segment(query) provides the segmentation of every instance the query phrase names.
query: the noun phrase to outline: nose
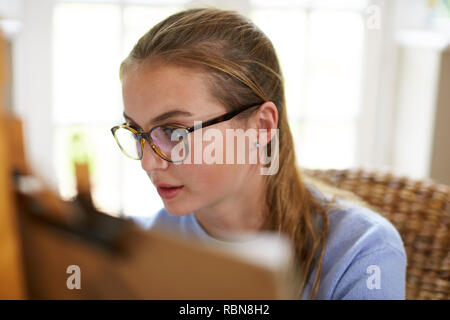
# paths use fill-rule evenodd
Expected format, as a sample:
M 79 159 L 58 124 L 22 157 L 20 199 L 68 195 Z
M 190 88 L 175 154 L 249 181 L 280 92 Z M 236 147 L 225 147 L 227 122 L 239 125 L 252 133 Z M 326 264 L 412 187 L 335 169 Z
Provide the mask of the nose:
M 150 143 L 147 139 L 144 139 L 143 148 L 143 155 L 141 161 L 141 166 L 145 172 L 146 171 L 149 175 L 153 170 L 158 170 L 158 169 L 162 170 L 167 168 L 169 164 L 169 163 L 157 155 L 153 149 Z

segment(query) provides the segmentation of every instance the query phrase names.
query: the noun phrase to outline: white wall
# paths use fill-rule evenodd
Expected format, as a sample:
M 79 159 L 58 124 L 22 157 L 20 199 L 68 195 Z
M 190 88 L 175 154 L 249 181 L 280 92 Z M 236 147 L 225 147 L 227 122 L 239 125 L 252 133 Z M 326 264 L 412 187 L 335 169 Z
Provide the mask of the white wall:
M 432 12 L 424 6 L 424 1 L 414 0 L 397 0 L 396 34 L 397 58 L 396 79 L 394 95 L 394 114 L 393 151 L 392 164 L 396 172 L 418 179 L 430 178 L 438 182 L 450 184 L 450 170 L 448 141 L 450 137 L 446 128 L 448 124 L 436 133 L 436 123 L 443 120 L 436 118 L 438 106 L 441 115 L 449 112 L 445 110 L 444 104 L 438 105 L 437 99 L 439 94 L 444 94 L 449 91 L 442 86 L 442 60 L 445 49 L 450 43 L 450 34 L 437 28 L 432 19 Z M 447 141 L 447 147 L 443 147 L 444 141 Z
M 397 171 L 416 178 L 426 177 L 429 172 L 429 157 L 431 149 L 430 142 L 432 138 L 432 127 L 434 123 L 434 107 L 436 91 L 437 77 L 439 70 L 439 56 L 437 51 L 429 48 L 414 49 L 406 47 L 401 49 L 399 57 L 399 74 L 397 108 L 397 122 L 395 140 L 394 164 Z
M 52 160 L 52 142 L 51 107 L 52 103 L 51 82 L 51 28 L 52 18 L 51 11 L 53 0 L 23 0 L 21 11 L 22 26 L 20 32 L 12 39 L 12 47 L 14 78 L 14 109 L 24 122 L 24 131 L 25 146 L 29 162 L 36 174 L 43 176 L 51 183 L 55 183 L 55 175 Z
M 397 14 L 397 8 L 394 1 L 388 0 L 372 0 L 369 4 L 380 9 L 380 29 L 372 29 L 366 28 L 366 45 L 365 50 L 367 57 L 364 68 L 363 84 L 361 100 L 361 113 L 358 125 L 359 129 L 357 166 L 366 167 L 384 168 L 388 170 L 392 170 L 392 142 L 393 126 L 392 111 L 394 107 L 393 92 L 395 81 L 396 48 L 395 43 L 395 29 Z
M 439 55 L 446 38 L 437 32 L 420 32 L 434 28 L 431 11 L 425 6 L 426 0 L 372 0 L 371 3 L 379 7 L 382 15 L 380 30 L 367 30 L 366 35 L 369 40 L 366 51 L 369 56 L 365 74 L 362 106 L 365 110 L 360 119 L 359 155 L 358 164 L 364 166 L 382 168 L 416 178 L 429 178 L 433 169 L 431 164 L 434 124 L 434 113 L 436 94 L 436 85 L 439 75 Z M 422 50 L 406 50 L 411 47 L 422 46 Z M 405 33 L 404 30 L 419 30 L 412 32 Z M 408 34 L 408 39 L 403 35 Z

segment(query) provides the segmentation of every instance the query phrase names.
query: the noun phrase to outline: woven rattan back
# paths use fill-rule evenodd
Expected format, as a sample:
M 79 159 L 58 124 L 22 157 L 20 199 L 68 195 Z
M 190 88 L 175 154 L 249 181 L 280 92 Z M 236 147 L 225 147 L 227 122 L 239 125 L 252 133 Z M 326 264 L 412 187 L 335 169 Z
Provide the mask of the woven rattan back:
M 403 240 L 408 260 L 406 286 L 406 299 L 450 299 L 450 236 L 449 232 L 450 216 L 450 187 L 427 180 L 415 180 L 397 176 L 386 172 L 378 172 L 374 170 L 312 170 L 303 168 L 302 171 L 306 181 L 309 179 L 318 180 L 326 185 L 336 187 L 341 190 L 347 190 L 355 194 L 372 208 L 385 217 L 397 228 Z

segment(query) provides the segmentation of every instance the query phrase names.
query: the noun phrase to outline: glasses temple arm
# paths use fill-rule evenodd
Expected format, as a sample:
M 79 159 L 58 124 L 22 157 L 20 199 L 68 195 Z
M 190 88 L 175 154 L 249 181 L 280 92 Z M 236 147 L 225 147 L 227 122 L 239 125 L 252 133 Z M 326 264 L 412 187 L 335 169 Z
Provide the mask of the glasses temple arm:
M 201 128 L 203 128 L 216 124 L 220 122 L 226 121 L 231 119 L 240 113 L 255 106 L 261 105 L 263 103 L 258 103 L 260 104 L 254 104 L 243 107 L 243 108 L 231 111 L 225 114 L 212 119 L 207 121 L 199 126 L 194 126 L 185 129 L 189 132 L 189 133 Z

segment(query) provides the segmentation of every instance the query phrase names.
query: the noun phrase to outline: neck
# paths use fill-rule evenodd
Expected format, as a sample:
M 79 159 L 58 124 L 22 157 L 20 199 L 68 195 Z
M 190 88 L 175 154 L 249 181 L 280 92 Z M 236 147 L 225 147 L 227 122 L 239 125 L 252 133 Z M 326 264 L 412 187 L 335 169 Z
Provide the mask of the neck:
M 227 234 L 235 232 L 254 232 L 262 229 L 267 211 L 265 200 L 265 190 L 263 176 L 258 174 L 252 179 L 248 179 L 253 182 L 245 185 L 243 188 L 237 190 L 228 197 L 213 205 L 195 211 L 195 217 L 208 234 L 217 239 L 223 240 L 227 238 Z

